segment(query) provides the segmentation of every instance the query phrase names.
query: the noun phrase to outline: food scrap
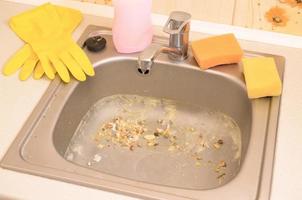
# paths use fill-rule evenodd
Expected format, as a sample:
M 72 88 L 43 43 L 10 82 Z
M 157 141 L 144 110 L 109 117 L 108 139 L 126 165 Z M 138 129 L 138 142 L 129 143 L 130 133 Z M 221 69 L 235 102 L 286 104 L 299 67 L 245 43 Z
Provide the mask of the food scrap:
M 215 149 L 220 149 L 223 144 L 224 143 L 222 139 L 220 139 L 216 141 L 213 145 Z
M 220 185 L 224 179 L 226 175 L 225 171 L 227 166 L 226 162 L 223 160 L 219 162 L 214 169 L 214 171 L 218 174 L 217 178 Z
M 219 150 L 224 144 L 224 139 L 213 137 L 210 139 L 202 134 L 197 132 L 194 127 L 189 127 L 182 129 L 177 132 L 173 129 L 173 122 L 170 120 L 166 121 L 162 119 L 155 121 L 156 127 L 154 128 L 147 128 L 147 120 L 135 120 L 125 119 L 120 116 L 116 116 L 111 120 L 101 125 L 101 127 L 93 139 L 98 143 L 97 148 L 102 149 L 111 144 L 126 148 L 133 152 L 137 148 L 147 147 L 156 149 L 159 145 L 163 148 L 172 153 L 177 152 L 189 153 L 194 160 L 196 167 L 208 166 L 212 166 L 215 173 L 217 173 L 217 178 L 220 184 L 226 175 L 225 170 L 227 166 L 226 162 L 222 160 L 217 163 L 213 160 L 204 160 L 203 153 L 206 150 Z M 185 139 L 184 134 L 195 134 L 196 139 L 190 142 Z M 95 155 L 93 159 L 93 162 L 98 162 L 103 158 Z M 92 161 L 87 164 L 92 165 Z M 160 145 L 161 141 L 164 145 Z
M 99 131 L 94 138 L 96 142 L 104 142 L 103 140 L 107 141 L 108 142 L 112 142 L 113 144 L 117 144 L 130 150 L 134 150 L 135 148 L 140 147 L 139 139 L 147 130 L 147 129 L 144 124 L 144 121 L 134 120 L 136 121 L 130 120 L 126 120 L 120 117 L 115 117 L 113 120 L 102 125 Z M 104 144 L 103 143 L 99 143 L 98 146 L 100 149 L 104 148 Z
M 222 170 L 226 170 L 224 169 L 228 166 L 227 165 L 225 161 L 221 161 L 216 165 L 215 172 L 217 172 L 218 173 L 222 171 Z

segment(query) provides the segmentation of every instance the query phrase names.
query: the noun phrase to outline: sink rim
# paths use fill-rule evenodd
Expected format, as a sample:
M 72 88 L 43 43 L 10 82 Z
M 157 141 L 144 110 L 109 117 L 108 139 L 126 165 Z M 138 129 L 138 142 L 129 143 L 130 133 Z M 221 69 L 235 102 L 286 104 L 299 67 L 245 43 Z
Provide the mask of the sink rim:
M 53 168 L 47 168 L 38 165 L 34 165 L 29 162 L 24 160 L 20 154 L 17 147 L 31 135 L 27 133 L 33 130 L 32 128 L 43 113 L 47 112 L 47 107 L 53 99 L 52 97 L 61 85 L 58 79 L 50 83 L 49 87 L 43 96 L 38 105 L 33 112 L 18 135 L 1 162 L 2 167 L 28 173 L 35 174 L 50 178 L 61 179 L 64 175 L 65 177 L 64 181 L 75 183 L 69 176 L 70 172 L 56 171 L 56 175 L 53 175 Z M 100 180 L 96 181 L 98 185 L 103 185 L 101 186 L 96 186 L 86 183 L 91 179 L 89 178 L 79 184 L 105 189 L 117 192 L 114 188 L 118 187 L 119 192 L 126 194 L 130 194 L 127 191 L 131 190 L 132 195 L 146 198 L 166 198 L 181 199 L 186 198 L 182 195 L 177 195 L 169 194 L 163 190 L 161 192 L 143 189 L 139 189 L 135 187 L 118 183 L 109 182 L 110 186 L 108 186 L 108 181 Z M 268 111 L 267 115 L 271 115 L 272 112 L 277 112 L 280 104 L 280 97 L 274 97 L 272 98 L 267 98 L 255 100 L 252 100 L 252 103 L 261 107 L 262 102 L 266 102 L 266 104 L 270 104 L 271 109 Z M 277 128 L 277 123 L 278 115 L 273 117 L 268 117 L 267 120 L 270 121 L 270 125 L 267 131 L 268 137 L 274 139 L 277 134 L 272 134 L 273 130 Z M 265 156 L 268 156 L 271 161 L 273 160 L 273 154 L 275 152 L 270 150 L 274 148 L 275 144 L 267 145 L 262 145 L 266 152 Z M 272 163 L 265 168 L 265 165 L 263 168 L 261 178 L 262 181 L 265 174 L 272 174 Z M 198 196 L 202 195 L 206 198 L 213 198 L 211 190 L 206 192 L 200 191 L 196 192 Z M 231 197 L 235 194 L 226 189 L 216 188 L 216 194 L 220 192 L 218 190 L 222 190 L 226 197 Z M 240 197 L 240 195 L 246 195 L 245 191 L 242 193 L 236 190 L 236 196 Z M 284 61 L 285 58 L 273 56 L 276 58 Z M 89 29 L 97 29 L 93 25 L 87 28 Z M 269 196 L 269 192 L 265 192 L 262 196 Z M 263 169 L 267 169 L 268 173 L 263 173 Z M 143 196 L 144 192 L 148 192 L 148 196 Z M 270 183 L 266 183 L 266 187 L 269 188 Z M 77 84 L 70 84 L 70 88 Z M 283 69 L 280 69 L 283 78 Z M 253 136 L 255 135 L 251 133 L 251 141 Z M 261 193 L 257 193 L 255 198 Z M 214 73 L 219 73 L 214 70 L 213 69 Z M 48 176 L 52 173 L 52 177 Z M 265 138 L 263 142 L 266 143 Z M 248 153 L 250 148 L 248 146 Z M 232 180 L 228 185 L 233 182 Z M 270 99 L 271 99 L 271 103 L 269 103 Z M 268 172 L 270 168 L 271 172 Z M 238 176 L 242 172 L 239 172 Z M 120 57 L 122 60 L 123 56 Z M 14 158 L 17 154 L 18 156 Z

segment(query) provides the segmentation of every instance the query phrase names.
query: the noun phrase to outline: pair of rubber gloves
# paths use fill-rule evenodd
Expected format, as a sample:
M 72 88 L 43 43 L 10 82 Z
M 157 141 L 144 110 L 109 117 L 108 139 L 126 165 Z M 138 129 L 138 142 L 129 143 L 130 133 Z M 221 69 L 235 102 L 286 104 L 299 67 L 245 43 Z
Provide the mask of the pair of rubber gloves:
M 35 79 L 39 79 L 43 76 L 44 72 L 49 79 L 54 79 L 56 72 L 65 83 L 70 82 L 70 72 L 74 78 L 80 81 L 86 81 L 86 75 L 91 76 L 95 74 L 93 66 L 83 51 L 73 40 L 71 34 L 81 21 L 82 19 L 82 15 L 79 11 L 72 9 L 53 5 L 49 3 L 40 6 L 34 9 L 15 16 L 10 19 L 9 24 L 12 30 L 23 40 L 27 43 L 10 58 L 3 68 L 3 75 L 11 75 L 21 68 L 19 75 L 20 80 L 26 80 L 33 72 L 33 76 Z

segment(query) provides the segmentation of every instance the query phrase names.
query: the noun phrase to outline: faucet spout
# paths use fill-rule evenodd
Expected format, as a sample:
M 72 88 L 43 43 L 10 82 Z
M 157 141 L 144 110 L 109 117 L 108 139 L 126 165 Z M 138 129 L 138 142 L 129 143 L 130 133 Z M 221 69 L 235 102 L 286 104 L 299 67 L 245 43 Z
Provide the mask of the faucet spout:
M 151 69 L 152 66 L 155 59 L 158 55 L 162 53 L 166 53 L 170 55 L 170 56 L 174 56 L 177 57 L 182 55 L 182 51 L 178 49 L 164 46 L 156 44 L 152 44 L 139 55 L 138 60 L 138 71 L 143 74 L 148 74 Z

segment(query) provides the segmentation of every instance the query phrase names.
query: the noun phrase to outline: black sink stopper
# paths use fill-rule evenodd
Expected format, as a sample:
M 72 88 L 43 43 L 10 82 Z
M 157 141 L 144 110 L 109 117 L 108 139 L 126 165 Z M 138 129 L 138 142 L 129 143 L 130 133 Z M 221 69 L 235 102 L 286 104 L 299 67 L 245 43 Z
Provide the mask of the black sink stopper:
M 88 50 L 94 52 L 98 52 L 104 49 L 106 45 L 106 41 L 105 38 L 104 38 L 100 36 L 93 36 L 95 37 L 91 37 L 87 39 L 84 43 L 82 48 L 87 47 Z

